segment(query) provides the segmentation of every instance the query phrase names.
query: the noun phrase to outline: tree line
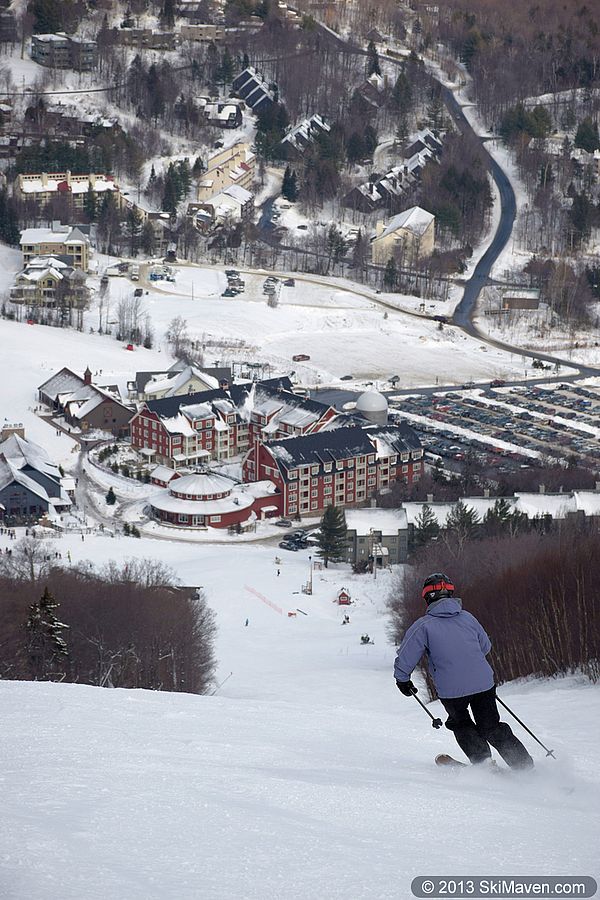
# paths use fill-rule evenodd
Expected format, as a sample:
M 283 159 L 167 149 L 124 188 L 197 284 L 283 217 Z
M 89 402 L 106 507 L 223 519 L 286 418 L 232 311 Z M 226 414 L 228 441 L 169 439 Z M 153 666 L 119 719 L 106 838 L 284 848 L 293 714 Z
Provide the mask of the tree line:
M 466 608 L 479 619 L 491 638 L 493 647 L 490 659 L 498 684 L 521 677 L 549 677 L 580 671 L 594 683 L 600 679 L 600 588 L 596 574 L 596 560 L 600 551 L 600 540 L 595 523 L 585 522 L 564 522 L 549 531 L 534 530 L 517 538 L 509 533 L 461 542 L 455 539 L 435 542 L 424 547 L 395 583 L 389 598 L 390 636 L 398 643 L 406 628 L 424 612 L 420 589 L 424 577 L 432 571 L 445 571 L 451 577 Z
M 214 613 L 210 610 L 203 595 L 179 588 L 171 570 L 154 561 L 133 559 L 119 565 L 110 562 L 98 571 L 89 565 L 64 569 L 58 566 L 51 542 L 25 537 L 13 547 L 11 554 L 0 557 L 0 607 L 3 624 L 2 648 L 0 654 L 0 677 L 7 679 L 63 681 L 101 686 L 204 693 L 210 688 L 215 668 L 214 643 L 216 630 Z

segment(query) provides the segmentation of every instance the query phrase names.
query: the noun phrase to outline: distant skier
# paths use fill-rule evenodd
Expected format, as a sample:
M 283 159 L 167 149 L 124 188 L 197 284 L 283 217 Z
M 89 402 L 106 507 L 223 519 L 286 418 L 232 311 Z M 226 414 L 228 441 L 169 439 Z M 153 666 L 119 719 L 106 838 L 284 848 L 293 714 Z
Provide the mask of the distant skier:
M 449 715 L 445 726 L 453 732 L 460 747 L 473 764 L 485 762 L 491 759 L 490 743 L 510 767 L 523 769 L 533 767 L 533 761 L 523 744 L 517 739 L 508 725 L 500 721 L 495 694 L 494 673 L 486 659 L 491 647 L 490 639 L 477 619 L 462 608 L 462 601 L 454 596 L 454 586 L 446 574 L 436 573 L 428 577 L 423 584 L 422 595 L 427 605 L 427 613 L 409 627 L 397 652 L 394 670 L 397 687 L 408 698 L 418 690 L 409 678 L 424 653 L 428 655 L 428 666 L 440 700 Z

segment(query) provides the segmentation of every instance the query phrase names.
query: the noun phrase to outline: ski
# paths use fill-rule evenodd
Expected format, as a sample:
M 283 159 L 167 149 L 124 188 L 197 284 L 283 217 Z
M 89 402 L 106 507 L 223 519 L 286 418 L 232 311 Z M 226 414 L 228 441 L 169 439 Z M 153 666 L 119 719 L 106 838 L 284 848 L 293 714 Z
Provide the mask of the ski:
M 440 754 L 435 757 L 436 765 L 453 769 L 469 768 L 471 767 L 468 763 L 464 763 L 447 754 Z M 496 775 L 507 775 L 511 774 L 511 769 L 500 768 L 495 761 L 490 759 L 489 764 L 481 763 L 476 767 L 482 767 Z

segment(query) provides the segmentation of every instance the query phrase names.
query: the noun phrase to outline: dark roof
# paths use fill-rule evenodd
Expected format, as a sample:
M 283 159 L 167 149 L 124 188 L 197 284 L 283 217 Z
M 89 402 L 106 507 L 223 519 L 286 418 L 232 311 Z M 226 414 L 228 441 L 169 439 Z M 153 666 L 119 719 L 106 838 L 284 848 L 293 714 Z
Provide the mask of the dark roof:
M 271 442 L 266 445 L 283 469 L 291 469 L 298 466 L 315 465 L 373 453 L 374 449 L 365 429 L 358 426 L 349 426 L 300 437 Z
M 170 418 L 178 414 L 181 406 L 190 406 L 210 402 L 219 399 L 231 400 L 237 406 L 241 405 L 248 395 L 252 387 L 252 382 L 239 385 L 233 384 L 226 391 L 220 388 L 206 391 L 148 401 L 145 401 L 145 405 L 150 411 L 162 416 Z M 291 392 L 292 384 L 288 376 L 256 382 L 257 387 L 271 389 L 275 392 L 282 390 Z M 326 409 L 323 404 L 318 404 Z
M 266 445 L 285 474 L 289 470 L 299 466 L 316 465 L 375 453 L 374 439 L 379 439 L 388 444 L 394 452 L 399 454 L 418 449 L 422 446 L 416 434 L 411 427 L 403 423 L 399 425 L 376 427 L 362 427 L 356 424 L 294 438 L 271 442 Z

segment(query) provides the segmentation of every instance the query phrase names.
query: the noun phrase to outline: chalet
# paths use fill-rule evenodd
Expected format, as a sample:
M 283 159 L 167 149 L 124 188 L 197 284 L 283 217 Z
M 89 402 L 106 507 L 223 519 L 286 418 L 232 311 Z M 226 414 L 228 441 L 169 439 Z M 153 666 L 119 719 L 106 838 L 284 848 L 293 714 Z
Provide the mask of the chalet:
M 143 389 L 136 397 L 140 400 L 158 400 L 166 397 L 183 396 L 203 391 L 217 389 L 219 384 L 216 378 L 192 366 L 188 366 L 179 372 L 170 370 L 165 373 L 146 373 L 150 376 L 145 383 Z
M 39 400 L 64 417 L 68 424 L 84 432 L 99 430 L 109 432 L 115 436 L 124 436 L 128 434 L 130 419 L 135 411 L 121 402 L 117 387 L 100 387 L 93 384 L 91 372 L 88 367 L 82 378 L 65 367 L 38 387 Z
M 69 257 L 40 256 L 33 258 L 15 278 L 15 285 L 10 291 L 10 302 L 18 304 L 25 304 L 30 307 L 53 307 L 59 304 L 76 308 L 84 308 L 88 302 L 89 296 L 84 273 L 68 264 Z
M 280 144 L 284 158 L 293 159 L 300 157 L 304 154 L 306 148 L 313 144 L 320 135 L 330 133 L 331 127 L 318 113 L 312 116 L 302 121 L 288 130 Z
M 232 94 L 241 97 L 252 111 L 257 113 L 269 107 L 275 103 L 275 89 L 267 83 L 260 73 L 252 67 L 248 67 L 233 80 L 232 85 Z
M 418 437 L 408 425 L 382 427 L 350 425 L 289 439 L 262 444 L 258 442 L 251 446 L 243 461 L 242 474 L 244 482 L 271 479 L 282 496 L 282 515 L 320 515 L 327 505 L 352 506 L 363 504 L 377 491 L 395 481 L 410 483 L 421 478 L 423 453 Z
M 276 437 L 281 438 L 312 433 L 323 428 L 336 417 L 335 408 L 292 394 L 289 378 L 268 380 L 252 384 L 232 385 L 228 388 L 145 402 L 131 421 L 131 445 L 156 462 L 175 468 L 197 465 L 212 459 L 227 459 L 247 451 L 251 445 Z
M 420 207 L 415 206 L 399 214 L 386 222 L 378 222 L 375 236 L 371 243 L 373 264 L 384 265 L 391 258 L 401 255 L 407 264 L 414 264 L 418 260 L 431 254 L 434 248 L 435 234 L 435 216 Z
M 219 226 L 226 224 L 234 224 L 251 221 L 254 215 L 254 195 L 249 191 L 239 185 L 231 185 L 203 203 L 189 204 L 187 213 L 196 228 L 200 231 L 206 233 Z
M 232 98 L 226 101 L 212 100 L 205 97 L 201 97 L 196 100 L 195 105 L 201 112 L 204 118 L 209 125 L 226 129 L 235 129 L 240 127 L 243 121 L 242 110 L 243 102 Z
M 199 203 L 211 202 L 214 197 L 228 188 L 237 185 L 249 191 L 253 184 L 256 158 L 248 143 L 238 142 L 232 146 L 219 151 L 209 158 L 207 171 L 202 174 L 198 184 L 197 199 Z
M 65 256 L 70 265 L 87 273 L 89 266 L 90 244 L 90 238 L 77 226 L 60 225 L 60 223 L 53 223 L 52 228 L 29 228 L 21 231 L 20 245 L 23 256 L 23 263 L 27 265 L 33 257 L 46 256 Z
M 17 524 L 38 520 L 43 514 L 53 516 L 68 510 L 71 505 L 71 500 L 63 484 L 63 479 L 57 465 L 53 463 L 43 448 L 21 437 L 15 432 L 0 444 L 0 521 L 10 524 Z

